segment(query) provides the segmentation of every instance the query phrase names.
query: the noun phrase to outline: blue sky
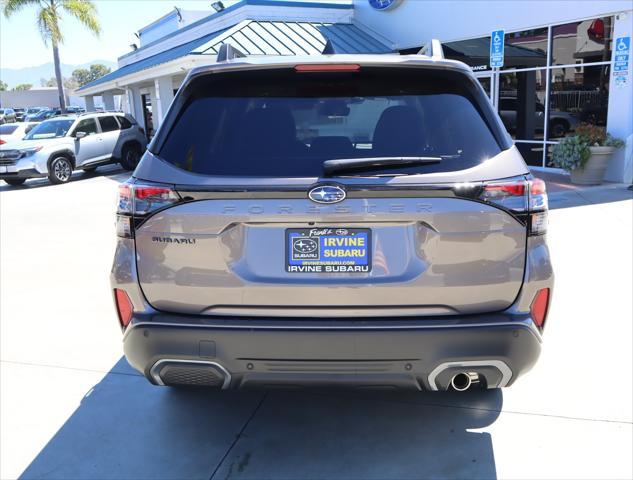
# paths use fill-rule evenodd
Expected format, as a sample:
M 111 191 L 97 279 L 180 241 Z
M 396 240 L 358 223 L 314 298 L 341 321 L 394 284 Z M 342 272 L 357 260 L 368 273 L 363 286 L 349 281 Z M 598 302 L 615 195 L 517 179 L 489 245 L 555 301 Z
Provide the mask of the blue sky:
M 61 62 L 68 64 L 80 64 L 96 60 L 107 60 L 116 61 L 117 57 L 131 50 L 129 45 L 135 41 L 134 32 L 170 11 L 175 6 L 187 10 L 203 10 L 211 12 L 211 0 L 95 0 L 103 32 L 99 38 L 95 37 L 68 16 L 61 26 L 65 37 L 65 42 L 60 49 Z M 52 61 L 52 51 L 44 46 L 37 27 L 35 15 L 36 7 L 26 7 L 8 20 L 0 14 L 0 68 L 20 68 L 39 65 Z M 237 0 L 225 0 L 226 7 L 232 4 Z

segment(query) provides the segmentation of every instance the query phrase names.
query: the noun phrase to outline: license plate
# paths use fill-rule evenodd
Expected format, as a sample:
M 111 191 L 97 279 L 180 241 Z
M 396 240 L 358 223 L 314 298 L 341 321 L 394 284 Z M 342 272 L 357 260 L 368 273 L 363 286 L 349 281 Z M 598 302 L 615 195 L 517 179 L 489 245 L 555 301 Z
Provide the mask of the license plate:
M 7 167 L 5 166 L 0 166 L 0 173 L 7 173 Z
M 292 273 L 362 273 L 371 271 L 371 229 L 331 227 L 333 228 L 314 228 L 286 229 L 286 271 Z

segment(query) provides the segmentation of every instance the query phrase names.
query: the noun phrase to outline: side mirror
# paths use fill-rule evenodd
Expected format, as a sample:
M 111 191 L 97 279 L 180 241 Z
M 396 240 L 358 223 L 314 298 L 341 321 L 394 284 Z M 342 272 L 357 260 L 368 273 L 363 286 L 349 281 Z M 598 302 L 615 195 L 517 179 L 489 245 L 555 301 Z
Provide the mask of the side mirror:
M 83 131 L 79 131 L 75 133 L 75 137 L 76 139 L 80 139 L 86 137 L 87 135 L 87 133 Z

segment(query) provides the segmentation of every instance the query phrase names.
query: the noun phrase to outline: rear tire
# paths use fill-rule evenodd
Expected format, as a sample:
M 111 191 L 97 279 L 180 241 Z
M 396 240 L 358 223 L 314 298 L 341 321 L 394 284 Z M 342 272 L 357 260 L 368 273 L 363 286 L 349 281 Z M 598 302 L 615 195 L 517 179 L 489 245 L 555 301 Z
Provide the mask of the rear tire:
M 140 149 L 137 145 L 125 145 L 122 150 L 120 164 L 125 170 L 130 171 L 134 170 L 138 164 L 140 159 L 141 154 Z
M 569 126 L 566 122 L 562 121 L 553 121 L 551 127 L 550 126 L 551 132 L 551 137 L 554 138 L 559 138 L 564 136 L 569 130 Z
M 19 186 L 24 184 L 26 180 L 25 178 L 16 178 L 14 179 L 4 179 L 4 180 L 8 185 L 15 186 Z
M 58 184 L 67 183 L 71 178 L 73 169 L 71 161 L 67 157 L 63 156 L 58 156 L 53 159 L 49 164 L 49 170 L 48 175 L 49 181 L 53 184 Z

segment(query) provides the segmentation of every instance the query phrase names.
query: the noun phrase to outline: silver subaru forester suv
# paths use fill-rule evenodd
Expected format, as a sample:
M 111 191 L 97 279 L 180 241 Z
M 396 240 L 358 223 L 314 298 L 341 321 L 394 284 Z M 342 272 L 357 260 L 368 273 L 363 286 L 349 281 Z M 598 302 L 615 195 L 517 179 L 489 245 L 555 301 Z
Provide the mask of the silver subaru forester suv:
M 100 113 L 91 112 L 82 114 L 67 114 L 51 118 L 38 124 L 21 140 L 6 143 L 0 147 L 0 179 L 13 186 L 22 185 L 28 178 L 48 178 L 51 183 L 58 184 L 70 181 L 73 171 L 78 170 L 93 172 L 99 167 L 107 164 L 118 163 L 127 170 L 134 170 L 147 144 L 147 140 L 144 131 L 131 116 L 118 112 L 108 112 Z
M 236 58 L 193 70 L 182 85 L 164 121 L 130 180 L 120 186 L 117 219 L 118 244 L 110 277 L 128 362 L 156 385 L 201 385 L 218 388 L 325 386 L 430 390 L 507 387 L 536 363 L 554 282 L 546 241 L 547 199 L 543 181 L 533 178 L 479 84 L 465 64 L 428 56 L 325 55 L 308 57 Z

